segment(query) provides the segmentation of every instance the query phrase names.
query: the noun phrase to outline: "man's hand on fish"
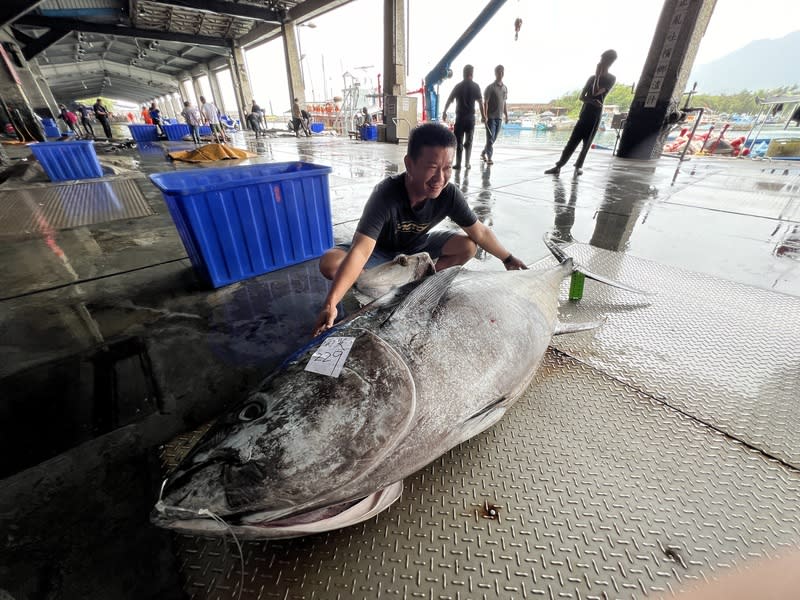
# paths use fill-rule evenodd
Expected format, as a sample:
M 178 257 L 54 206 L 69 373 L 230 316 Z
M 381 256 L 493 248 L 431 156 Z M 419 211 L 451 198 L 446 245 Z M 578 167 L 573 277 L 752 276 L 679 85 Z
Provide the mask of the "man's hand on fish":
M 338 309 L 334 306 L 325 305 L 317 317 L 312 335 L 315 337 L 321 334 L 328 329 L 333 326 L 334 323 L 338 314 Z
M 512 255 L 510 255 L 504 262 L 505 270 L 525 270 L 528 268 L 523 261 Z

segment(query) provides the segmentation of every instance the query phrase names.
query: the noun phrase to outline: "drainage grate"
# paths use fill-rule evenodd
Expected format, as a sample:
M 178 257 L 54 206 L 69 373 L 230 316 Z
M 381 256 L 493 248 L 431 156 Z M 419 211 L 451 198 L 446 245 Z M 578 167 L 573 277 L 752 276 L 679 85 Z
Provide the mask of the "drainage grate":
M 135 182 L 131 180 L 60 184 L 51 186 L 0 192 L 0 236 L 13 236 L 29 234 L 46 233 L 51 231 L 96 224 L 121 219 L 135 218 L 154 214 Z

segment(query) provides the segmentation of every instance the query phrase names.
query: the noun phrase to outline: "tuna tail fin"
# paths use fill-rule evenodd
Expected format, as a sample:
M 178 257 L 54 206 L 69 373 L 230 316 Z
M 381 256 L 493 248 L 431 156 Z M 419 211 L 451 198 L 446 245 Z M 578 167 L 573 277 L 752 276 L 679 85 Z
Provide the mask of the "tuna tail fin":
M 572 272 L 581 272 L 585 277 L 604 284 L 633 293 L 645 296 L 651 296 L 656 295 L 652 292 L 644 291 L 594 273 L 577 263 L 563 251 L 563 249 L 554 242 L 548 231 L 543 237 L 543 241 L 554 256 L 561 264 L 572 262 Z

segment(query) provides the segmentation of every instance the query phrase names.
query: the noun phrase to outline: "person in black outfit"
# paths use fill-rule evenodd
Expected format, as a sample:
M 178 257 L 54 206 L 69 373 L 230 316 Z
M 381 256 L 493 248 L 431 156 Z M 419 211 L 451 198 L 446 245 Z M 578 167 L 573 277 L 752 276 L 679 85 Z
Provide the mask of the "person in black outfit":
M 406 172 L 385 179 L 376 186 L 367 202 L 351 243 L 330 249 L 320 258 L 319 269 L 323 276 L 333 281 L 315 325 L 314 335 L 318 335 L 333 325 L 337 315 L 337 306 L 364 269 L 389 261 L 399 255 L 426 251 L 435 259 L 437 271 L 465 263 L 475 256 L 478 246 L 502 261 L 507 270 L 526 269 L 525 263 L 507 250 L 489 227 L 480 222 L 457 187 L 449 182 L 456 140 L 454 134 L 439 123 L 429 122 L 415 128 L 409 133 L 407 154 L 404 159 Z M 452 229 L 430 231 L 447 217 L 462 228 L 463 233 Z
M 617 53 L 613 50 L 607 50 L 602 54 L 594 75 L 587 80 L 580 97 L 583 105 L 579 118 L 566 144 L 561 156 L 554 167 L 545 171 L 545 174 L 559 175 L 561 169 L 568 161 L 580 142 L 582 146 L 579 156 L 575 163 L 575 175 L 581 175 L 584 161 L 601 120 L 604 100 L 607 94 L 614 85 L 616 78 L 607 71 L 617 57 Z
M 463 68 L 463 80 L 454 87 L 446 103 L 443 111 L 442 120 L 446 120 L 447 109 L 455 99 L 456 105 L 456 113 L 454 131 L 457 140 L 456 157 L 456 163 L 453 167 L 454 170 L 460 170 L 462 162 L 462 151 L 465 151 L 465 169 L 470 169 L 470 160 L 475 123 L 474 103 L 477 102 L 480 110 L 482 121 L 486 120 L 481 91 L 479 85 L 473 81 L 474 67 L 468 64 Z
M 97 119 L 101 124 L 104 130 L 106 136 L 110 141 L 112 138 L 112 133 L 109 121 L 109 113 L 102 103 L 101 99 L 99 97 L 93 106 L 93 110 Z

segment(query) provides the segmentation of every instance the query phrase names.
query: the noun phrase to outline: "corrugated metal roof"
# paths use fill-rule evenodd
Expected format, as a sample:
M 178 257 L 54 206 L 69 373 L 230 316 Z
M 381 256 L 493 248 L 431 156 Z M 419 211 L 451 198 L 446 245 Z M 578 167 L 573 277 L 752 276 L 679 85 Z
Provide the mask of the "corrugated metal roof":
M 24 48 L 29 43 L 37 52 L 36 58 L 57 100 L 67 101 L 81 90 L 88 95 L 100 94 L 109 68 L 81 69 L 81 81 L 64 73 L 60 66 L 72 64 L 116 64 L 129 70 L 115 69 L 111 80 L 117 82 L 117 91 L 125 90 L 128 100 L 142 102 L 171 90 L 172 86 L 165 87 L 160 80 L 152 86 L 145 82 L 155 81 L 151 74 L 166 76 L 175 82 L 188 76 L 195 67 L 225 62 L 230 55 L 230 44 L 245 36 L 248 41 L 264 38 L 264 34 L 275 35 L 281 25 L 263 18 L 250 18 L 250 9 L 257 8 L 262 15 L 302 20 L 305 0 L 274 0 L 248 1 L 216 0 L 196 3 L 198 7 L 177 6 L 186 0 L 45 0 L 29 13 L 18 18 L 13 27 L 25 35 L 19 36 L 19 45 Z M 311 0 L 308 6 L 308 15 L 317 15 L 350 0 Z M 30 39 L 38 39 L 49 31 L 63 31 L 68 34 L 42 51 Z M 232 14 L 225 14 L 228 5 Z M 93 76 L 89 72 L 99 71 Z

